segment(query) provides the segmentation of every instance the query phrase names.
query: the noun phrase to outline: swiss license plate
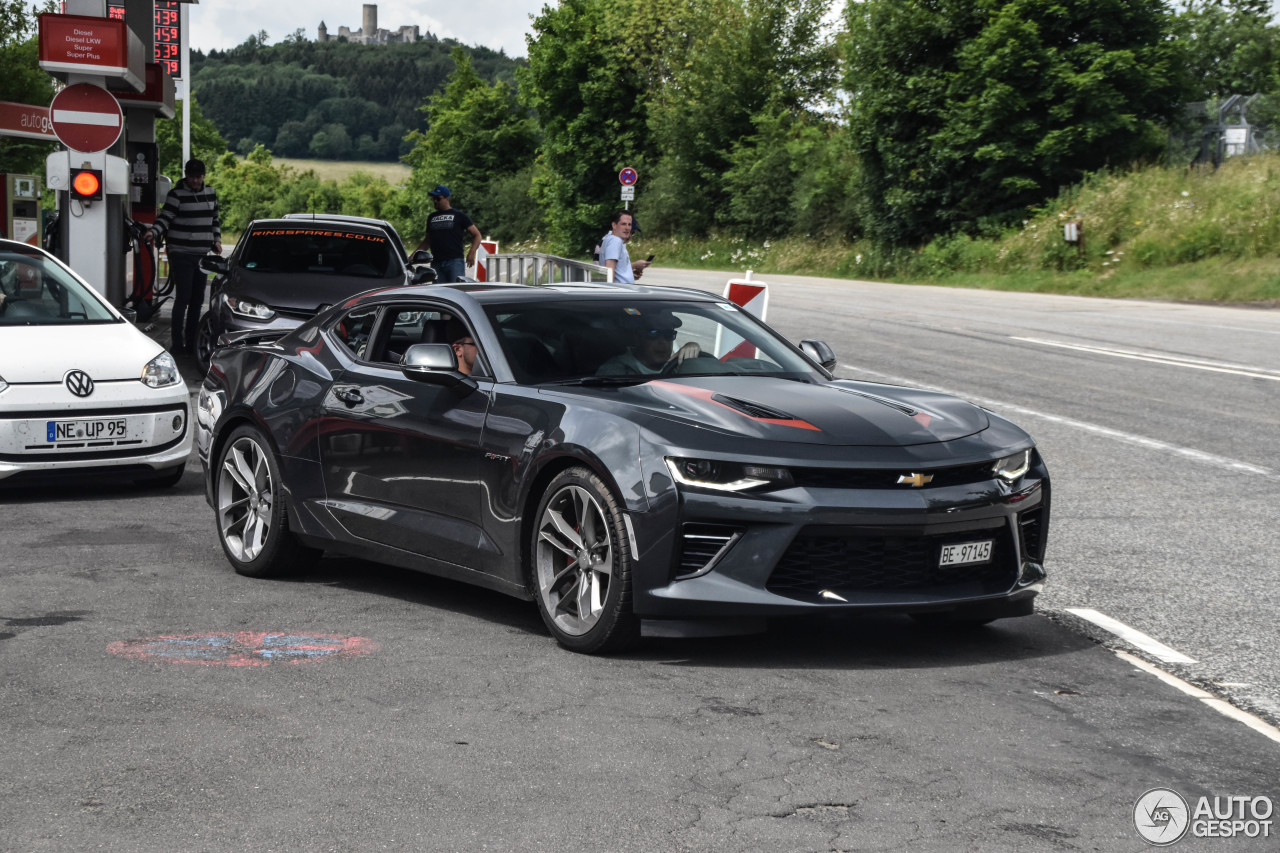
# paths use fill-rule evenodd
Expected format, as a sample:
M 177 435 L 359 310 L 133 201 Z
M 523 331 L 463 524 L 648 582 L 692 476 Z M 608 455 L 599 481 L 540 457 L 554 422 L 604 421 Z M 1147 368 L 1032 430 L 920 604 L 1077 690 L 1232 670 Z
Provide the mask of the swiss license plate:
M 985 540 L 983 541 L 971 542 L 946 545 L 942 547 L 939 563 L 939 567 L 954 566 L 987 562 L 991 559 L 993 540 Z
M 128 433 L 128 418 L 108 418 L 106 419 L 97 419 L 54 421 L 47 422 L 47 441 L 51 443 L 74 441 L 98 441 L 124 439 Z

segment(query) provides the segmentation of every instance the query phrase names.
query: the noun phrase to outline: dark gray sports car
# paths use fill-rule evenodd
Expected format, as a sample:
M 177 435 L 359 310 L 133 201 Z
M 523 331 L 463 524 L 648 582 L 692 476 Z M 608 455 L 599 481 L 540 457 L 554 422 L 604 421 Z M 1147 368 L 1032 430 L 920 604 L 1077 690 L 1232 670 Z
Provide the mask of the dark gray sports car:
M 291 568 L 328 550 L 435 573 L 535 601 L 550 632 L 569 649 L 591 653 L 624 648 L 642 635 L 689 636 L 755 631 L 767 618 L 888 609 L 942 623 L 971 624 L 1031 613 L 1042 582 L 1050 503 L 1049 476 L 1030 436 L 1009 421 L 958 398 L 920 390 L 833 378 L 834 357 L 820 341 L 794 345 L 727 300 L 698 291 L 588 286 L 529 287 L 472 285 L 390 288 L 352 298 L 290 332 L 244 333 L 216 353 L 199 397 L 197 443 L 220 541 L 235 570 L 257 578 Z
M 228 259 L 213 254 L 202 259 L 201 267 L 214 275 L 209 309 L 201 316 L 196 343 L 196 355 L 200 365 L 206 365 L 221 335 L 242 331 L 288 330 L 297 327 L 324 309 L 369 289 L 400 285 L 434 282 L 435 271 L 423 265 L 430 261 L 430 253 L 420 252 L 409 258 L 392 225 L 380 220 L 349 216 L 295 214 L 284 218 L 251 221 Z

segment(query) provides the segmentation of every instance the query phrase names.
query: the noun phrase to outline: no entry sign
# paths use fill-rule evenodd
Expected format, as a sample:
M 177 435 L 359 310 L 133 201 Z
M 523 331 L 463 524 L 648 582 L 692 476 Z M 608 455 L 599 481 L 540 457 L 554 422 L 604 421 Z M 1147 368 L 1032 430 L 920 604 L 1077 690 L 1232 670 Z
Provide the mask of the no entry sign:
M 123 128 L 123 113 L 115 97 L 103 87 L 87 83 L 79 83 L 67 87 L 56 94 L 50 105 L 50 118 L 54 134 L 68 148 L 76 152 L 91 153 L 103 151 L 112 146 L 120 136 Z

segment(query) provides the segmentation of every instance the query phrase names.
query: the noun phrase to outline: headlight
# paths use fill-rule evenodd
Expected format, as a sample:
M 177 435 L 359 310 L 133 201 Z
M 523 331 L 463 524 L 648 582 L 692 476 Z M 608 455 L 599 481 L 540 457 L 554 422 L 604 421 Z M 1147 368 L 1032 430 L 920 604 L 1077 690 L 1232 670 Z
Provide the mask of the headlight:
M 275 311 L 262 303 L 254 300 L 242 299 L 227 294 L 225 301 L 230 310 L 236 315 L 257 320 L 268 320 L 275 316 Z
M 1002 479 L 1012 482 L 1025 474 L 1029 467 L 1030 457 L 1030 450 L 1026 450 L 999 460 L 993 465 L 993 472 Z
M 784 487 L 792 485 L 793 481 L 789 471 L 785 468 L 714 460 L 667 457 L 665 461 L 675 481 L 685 485 L 721 491 L 737 492 L 762 486 Z
M 141 381 L 149 387 L 156 388 L 177 384 L 181 379 L 174 359 L 167 351 L 157 356 L 148 363 L 142 372 Z

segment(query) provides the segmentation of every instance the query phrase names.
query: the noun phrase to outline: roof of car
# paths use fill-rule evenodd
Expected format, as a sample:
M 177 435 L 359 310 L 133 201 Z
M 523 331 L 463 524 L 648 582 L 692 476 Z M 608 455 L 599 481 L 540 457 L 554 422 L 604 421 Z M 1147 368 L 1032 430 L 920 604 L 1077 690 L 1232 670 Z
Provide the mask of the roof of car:
M 288 228 L 297 229 L 306 227 L 305 223 L 310 222 L 332 226 L 337 229 L 365 233 L 374 233 L 384 236 L 388 236 L 386 229 L 371 220 L 339 220 L 324 218 L 309 219 L 291 218 L 278 218 L 276 219 L 260 219 L 251 221 L 246 230 L 259 230 L 263 228 Z
M 380 291 L 380 296 L 394 297 L 415 296 L 446 296 L 449 291 L 464 294 L 481 304 L 525 302 L 587 300 L 616 301 L 660 299 L 680 301 L 723 302 L 723 298 L 716 294 L 700 290 L 670 287 L 649 287 L 637 285 L 620 286 L 602 283 L 582 283 L 545 286 L 495 283 L 465 283 L 420 285 Z

